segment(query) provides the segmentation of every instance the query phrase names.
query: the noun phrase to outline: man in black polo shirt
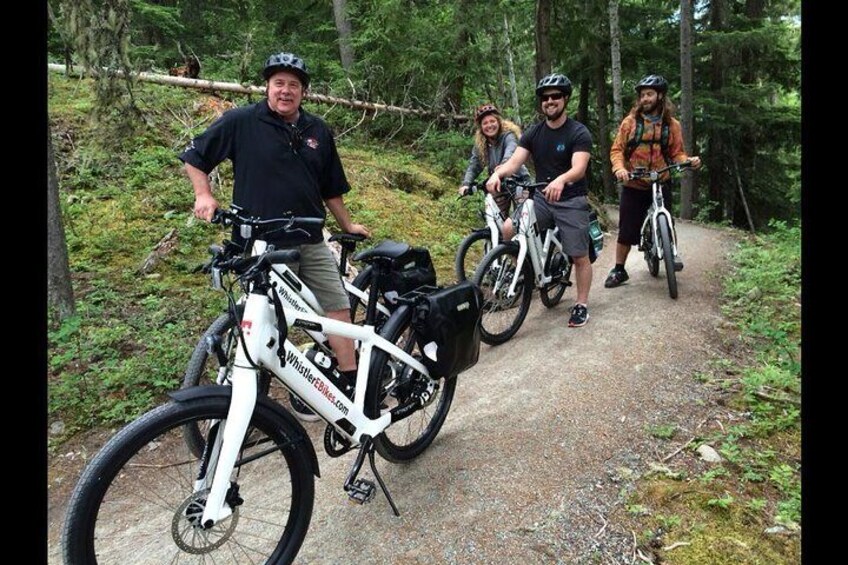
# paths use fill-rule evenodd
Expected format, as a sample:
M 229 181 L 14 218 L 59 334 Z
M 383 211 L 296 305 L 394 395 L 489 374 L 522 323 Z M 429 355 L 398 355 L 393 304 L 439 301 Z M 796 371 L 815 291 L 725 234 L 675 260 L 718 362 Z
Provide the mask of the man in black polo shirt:
M 540 79 L 536 89 L 545 121 L 532 125 L 521 137 L 518 147 L 507 162 L 497 167 L 485 186 L 491 192 L 500 191 L 501 179 L 512 175 L 532 156 L 535 167 L 537 182 L 550 182 L 543 190 L 534 194 L 535 208 L 540 231 L 557 224 L 564 252 L 571 257 L 574 263 L 577 297 L 568 323 L 569 327 L 582 327 L 588 320 L 588 296 L 592 279 L 592 268 L 589 256 L 590 238 L 588 232 L 590 209 L 587 198 L 587 181 L 585 177 L 590 157 L 592 141 L 589 131 L 582 123 L 569 119 L 565 110 L 573 88 L 569 79 L 561 74 L 552 74 Z M 512 222 L 508 219 L 504 228 L 504 239 L 512 238 Z
M 228 111 L 197 137 L 179 157 L 194 188 L 195 196 L 194 215 L 208 221 L 219 206 L 211 191 L 208 175 L 224 159 L 232 160 L 234 174 L 233 203 L 263 219 L 289 215 L 326 218 L 325 203 L 344 232 L 370 235 L 364 225 L 353 223 L 343 200 L 343 194 L 350 190 L 330 129 L 321 119 L 304 111 L 301 102 L 310 79 L 306 66 L 302 59 L 291 53 L 279 53 L 269 57 L 263 70 L 268 96 L 258 103 Z M 291 266 L 315 295 L 329 318 L 350 322 L 349 301 L 332 255 L 324 243 L 321 229 L 316 229 L 313 233 L 295 240 L 285 234 L 266 237 L 267 242 L 278 247 L 298 247 L 301 253 L 300 263 Z M 339 371 L 354 382 L 356 364 L 353 340 L 329 335 L 330 344 L 336 354 Z M 305 419 L 319 419 L 294 397 L 295 413 Z

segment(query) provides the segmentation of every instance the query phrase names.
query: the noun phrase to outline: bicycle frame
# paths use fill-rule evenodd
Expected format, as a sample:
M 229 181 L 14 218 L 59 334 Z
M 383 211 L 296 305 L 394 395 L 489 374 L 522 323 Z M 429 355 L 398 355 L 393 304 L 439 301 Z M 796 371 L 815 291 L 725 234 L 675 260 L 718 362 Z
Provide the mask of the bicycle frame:
M 430 376 L 425 366 L 405 351 L 377 334 L 372 326 L 361 326 L 324 317 L 314 313 L 282 306 L 286 325 L 354 339 L 360 342 L 360 355 L 355 388 L 354 401 L 350 399 L 299 350 L 287 338 L 283 344 L 285 365 L 280 362 L 277 323 L 282 323 L 268 305 L 268 294 L 252 291 L 247 298 L 241 326 L 242 339 L 238 340 L 232 376 L 232 397 L 223 434 L 217 434 L 216 445 L 210 449 L 210 461 L 216 463 L 214 477 L 203 476 L 196 481 L 195 492 L 210 489 L 201 523 L 210 525 L 229 516 L 232 511 L 225 498 L 230 485 L 229 479 L 248 428 L 257 398 L 257 366 L 267 370 L 354 445 L 360 444 L 365 437 L 376 437 L 393 422 L 393 415 L 388 411 L 373 419 L 365 415 L 364 408 L 371 356 L 375 347 L 385 351 L 420 373 Z
M 667 219 L 667 224 L 669 228 L 673 225 L 671 213 L 665 207 L 661 187 L 656 173 L 651 173 L 652 187 L 652 203 L 643 222 L 640 233 L 644 233 L 644 231 L 649 222 L 651 226 L 652 240 L 652 246 L 656 253 L 656 257 L 661 260 L 664 256 L 667 250 L 663 249 L 659 239 L 657 220 L 660 215 L 664 215 Z M 676 237 L 674 229 L 670 229 L 670 233 L 672 245 L 672 250 L 670 250 L 673 254 L 677 253 Z
M 551 282 L 553 278 L 551 274 L 545 272 L 544 264 L 551 251 L 551 245 L 562 253 L 562 246 L 558 236 L 558 227 L 547 228 L 543 241 L 538 229 L 538 225 L 535 210 L 535 204 L 531 195 L 522 205 L 519 215 L 519 223 L 517 233 L 513 238 L 513 242 L 517 240 L 519 247 L 517 265 L 523 265 L 528 253 L 534 273 L 534 282 L 536 287 L 540 288 Z M 507 293 L 508 298 L 515 296 L 515 289 L 518 279 L 517 275 L 512 281 Z
M 272 265 L 269 274 L 272 282 L 276 283 L 276 288 L 281 299 L 296 310 L 313 315 L 324 316 L 325 312 L 321 307 L 313 293 L 300 279 L 289 266 L 283 263 Z M 357 288 L 345 279 L 342 280 L 347 295 L 355 295 L 366 307 L 369 301 L 369 294 Z M 317 343 L 323 345 L 327 344 L 327 336 L 322 332 L 304 328 L 305 332 Z M 263 240 L 256 240 L 252 248 L 251 255 L 258 256 L 265 252 L 268 244 Z M 377 302 L 378 311 L 388 317 L 391 313 L 384 304 Z M 245 296 L 240 301 L 246 300 Z M 269 303 L 269 308 L 274 308 Z

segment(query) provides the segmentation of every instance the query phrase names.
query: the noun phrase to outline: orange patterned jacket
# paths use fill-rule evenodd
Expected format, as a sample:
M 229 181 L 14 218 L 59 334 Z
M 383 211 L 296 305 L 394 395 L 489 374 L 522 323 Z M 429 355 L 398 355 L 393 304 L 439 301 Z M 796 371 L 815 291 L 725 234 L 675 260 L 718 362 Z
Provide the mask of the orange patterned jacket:
M 661 143 L 662 121 L 654 123 L 638 114 L 638 117 L 644 120 L 642 142 L 635 147 L 629 159 L 625 160 L 625 154 L 629 140 L 634 134 L 636 127 L 636 117 L 630 114 L 622 121 L 610 152 L 610 159 L 613 173 L 622 168 L 631 171 L 635 167 L 644 167 L 648 170 L 655 170 L 666 166 L 666 162 L 662 152 Z M 674 118 L 670 118 L 668 141 L 668 156 L 671 161 L 677 163 L 684 161 L 689 158 L 683 148 L 682 132 L 680 122 Z M 624 182 L 624 186 L 640 189 L 650 189 L 650 179 L 635 179 Z M 664 173 L 659 179 L 664 182 L 669 179 L 669 173 Z

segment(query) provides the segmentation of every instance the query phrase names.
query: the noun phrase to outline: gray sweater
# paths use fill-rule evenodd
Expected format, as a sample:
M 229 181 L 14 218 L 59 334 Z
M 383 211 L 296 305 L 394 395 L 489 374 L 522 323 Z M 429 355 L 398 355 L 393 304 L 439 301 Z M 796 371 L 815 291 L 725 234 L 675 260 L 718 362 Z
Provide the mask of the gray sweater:
M 486 165 L 489 176 L 493 173 L 494 169 L 499 165 L 505 162 L 511 157 L 518 145 L 518 141 L 514 133 L 510 131 L 503 131 L 494 145 L 487 144 L 487 161 Z M 468 167 L 465 173 L 462 185 L 465 186 L 471 184 L 483 170 L 483 163 L 480 161 L 477 148 L 473 146 Z M 526 167 L 522 165 L 516 174 L 511 177 L 520 183 L 527 183 L 531 181 L 529 173 Z

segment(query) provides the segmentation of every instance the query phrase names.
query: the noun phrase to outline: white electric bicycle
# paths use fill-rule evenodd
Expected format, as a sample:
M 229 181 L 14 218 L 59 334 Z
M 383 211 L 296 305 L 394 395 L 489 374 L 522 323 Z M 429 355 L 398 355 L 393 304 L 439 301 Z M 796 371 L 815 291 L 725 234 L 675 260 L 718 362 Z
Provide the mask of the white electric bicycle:
M 481 340 L 492 345 L 502 344 L 512 337 L 522 325 L 529 309 L 533 288 L 538 288 L 542 302 L 549 309 L 559 303 L 567 287 L 571 286 L 570 277 L 572 266 L 572 259 L 564 254 L 556 226 L 539 233 L 532 194 L 548 185 L 547 182 L 517 185 L 529 191 L 529 195 L 519 209 L 517 233 L 511 241 L 499 244 L 487 253 L 476 270 L 473 280 L 480 288 L 483 294 L 483 312 L 481 320 Z
M 417 292 L 403 297 L 378 334 L 372 326 L 342 322 L 301 310 L 284 301 L 270 274 L 274 265 L 298 260 L 296 250 L 277 250 L 246 258 L 239 249 L 217 248 L 209 266 L 214 286 L 226 291 L 234 314 L 237 310 L 234 287 L 238 284 L 248 295 L 236 329 L 238 336 L 233 367 L 226 384 L 194 387 L 171 393 L 171 402 L 149 411 L 114 435 L 86 466 L 71 496 L 63 531 L 64 560 L 69 565 L 116 563 L 290 563 L 297 554 L 308 529 L 313 507 L 315 476 L 320 476 L 316 454 L 305 429 L 284 407 L 259 391 L 260 371 L 269 372 L 327 422 L 323 446 L 332 457 L 359 449 L 343 487 L 353 502 L 364 503 L 375 497 L 375 482 L 357 477 L 366 458 L 394 513 L 400 515 L 374 464 L 374 452 L 393 462 L 412 460 L 434 441 L 450 409 L 456 385 L 456 372 L 443 377 L 431 376 L 418 348 L 420 303 L 435 296 Z M 323 366 L 288 340 L 288 329 L 293 327 L 351 338 L 361 343 L 357 379 L 350 391 L 343 390 Z M 399 246 L 383 251 L 376 248 L 363 252 L 380 277 L 398 257 Z M 185 443 L 183 430 L 188 424 L 202 431 L 202 449 L 199 456 Z M 287 230 L 322 224 L 323 219 L 291 217 Z M 479 302 L 463 302 L 454 311 L 479 313 Z M 225 223 L 243 221 L 233 214 L 223 218 Z M 370 287 L 371 298 L 376 298 L 377 288 Z
M 233 367 L 237 339 L 236 324 L 243 312 L 246 294 L 237 301 L 235 314 L 229 309 L 215 319 L 206 330 L 193 351 L 183 377 L 182 388 L 214 383 L 219 384 L 228 383 Z M 342 233 L 333 235 L 329 241 L 339 241 L 341 251 L 338 269 L 351 304 L 351 321 L 359 325 L 370 324 L 378 330 L 389 317 L 392 303 L 379 293 L 374 309 L 367 309 L 370 300 L 370 288 L 374 278 L 375 267 L 369 264 L 359 272 L 352 282 L 347 280 L 348 268 L 348 257 L 355 251 L 356 243 L 364 239 L 363 235 Z M 281 298 L 290 306 L 300 311 L 322 316 L 326 314 L 312 292 L 286 264 L 275 264 L 270 269 L 269 276 Z M 261 255 L 267 248 L 267 243 L 262 238 L 267 232 L 279 229 L 281 220 L 249 220 L 242 209 L 233 205 L 231 214 L 248 227 L 242 235 L 246 248 L 251 250 L 251 255 Z M 303 329 L 315 343 L 314 349 L 321 352 L 321 359 L 332 359 L 327 338 L 322 332 Z M 198 457 L 202 449 L 201 431 L 188 424 L 185 429 L 187 442 Z M 260 371 L 260 393 L 268 394 L 272 377 L 267 371 Z
M 691 167 L 691 161 L 687 160 L 653 171 L 648 171 L 642 168 L 636 168 L 630 174 L 631 179 L 646 178 L 651 180 L 652 201 L 642 225 L 640 243 L 638 249 L 644 253 L 644 257 L 650 274 L 654 277 L 658 276 L 660 262 L 663 262 L 667 280 L 670 297 L 675 300 L 678 296 L 678 289 L 674 259 L 677 254 L 677 242 L 670 211 L 664 205 L 664 200 L 659 179 L 661 174 L 668 171 L 678 171 L 684 168 Z
M 522 200 L 523 187 L 510 179 L 505 179 L 502 184 L 503 190 L 493 194 L 486 191 L 485 182 L 479 183 L 471 183 L 458 198 L 464 198 L 479 192 L 485 194 L 483 210 L 479 212 L 487 226 L 475 229 L 463 239 L 457 249 L 455 260 L 455 272 L 458 281 L 471 279 L 477 267 L 482 259 L 488 252 L 502 241 L 502 228 L 506 217 L 499 207 L 499 203 L 509 199 L 517 207 Z

